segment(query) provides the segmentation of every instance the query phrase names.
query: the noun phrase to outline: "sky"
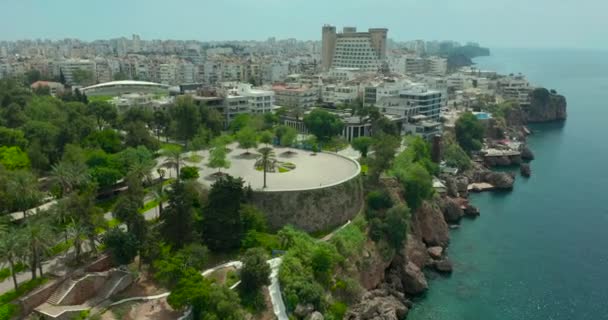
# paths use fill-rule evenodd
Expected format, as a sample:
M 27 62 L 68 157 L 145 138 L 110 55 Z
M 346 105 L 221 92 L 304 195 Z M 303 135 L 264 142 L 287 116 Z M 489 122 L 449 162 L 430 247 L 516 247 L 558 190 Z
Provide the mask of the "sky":
M 385 27 L 389 29 L 389 38 L 399 41 L 419 39 L 438 40 L 476 41 L 488 47 L 549 48 L 597 48 L 608 49 L 608 0 L 336 0 L 92 0 L 0 0 L 0 40 L 77 38 L 85 40 L 107 39 L 138 34 L 144 39 L 219 40 L 263 40 L 274 35 L 277 39 L 294 38 L 305 40 L 321 40 L 321 25 L 356 26 L 359 30 L 371 27 Z

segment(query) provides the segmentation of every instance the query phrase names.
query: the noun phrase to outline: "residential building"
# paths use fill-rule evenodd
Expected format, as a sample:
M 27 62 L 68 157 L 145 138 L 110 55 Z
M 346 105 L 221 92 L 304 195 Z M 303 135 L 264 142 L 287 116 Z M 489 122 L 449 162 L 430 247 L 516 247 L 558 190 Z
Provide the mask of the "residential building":
M 319 98 L 317 89 L 304 85 L 300 85 L 274 84 L 271 90 L 275 92 L 275 101 L 278 106 L 294 108 L 301 108 L 306 109 L 314 107 Z
M 49 88 L 49 91 L 50 95 L 55 96 L 62 93 L 65 89 L 64 85 L 58 82 L 44 81 L 37 81 L 30 85 L 33 90 L 45 87 Z
M 240 83 L 228 82 L 226 83 L 222 83 L 222 89 L 226 91 L 229 95 L 240 96 L 246 96 L 249 100 L 249 114 L 260 114 L 272 112 L 275 107 L 275 92 L 270 90 L 266 90 L 254 88 L 251 84 L 245 83 Z
M 91 81 L 95 82 L 96 71 L 95 68 L 95 62 L 90 60 L 71 59 L 59 62 L 59 67 L 60 73 L 62 73 L 66 81 L 66 83 L 70 85 L 77 84 L 74 77 L 74 73 L 81 70 L 87 73 L 89 73 L 92 78 Z
M 507 76 L 502 78 L 497 81 L 497 89 L 499 93 L 505 100 L 509 100 L 514 101 L 518 103 L 523 106 L 530 104 L 530 93 L 534 87 L 531 87 L 525 76 L 520 74 L 518 75 Z
M 440 117 L 441 109 L 443 106 L 442 92 L 435 90 L 429 90 L 424 86 L 412 86 L 411 88 L 401 91 L 398 95 L 385 97 L 379 100 L 376 106 L 382 113 L 409 118 L 416 115 L 425 115 L 429 120 L 438 121 Z
M 325 25 L 322 29 L 322 39 L 321 60 L 322 70 L 327 71 L 332 67 L 358 68 L 367 71 L 376 71 L 380 68 L 381 64 L 386 58 L 386 46 L 388 29 L 382 28 L 373 28 L 368 30 L 368 32 L 357 32 L 356 28 L 352 27 L 344 27 L 342 33 L 337 33 L 335 26 Z

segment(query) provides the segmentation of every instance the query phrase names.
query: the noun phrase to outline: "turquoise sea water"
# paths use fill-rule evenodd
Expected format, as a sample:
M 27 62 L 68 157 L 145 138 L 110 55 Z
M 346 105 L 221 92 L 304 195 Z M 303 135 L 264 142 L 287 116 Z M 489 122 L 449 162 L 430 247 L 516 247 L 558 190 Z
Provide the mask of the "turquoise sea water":
M 537 158 L 532 163 L 532 176 L 529 180 L 518 176 L 514 191 L 507 193 L 487 193 L 472 196 L 472 202 L 481 209 L 481 217 L 475 220 L 465 220 L 460 229 L 452 231 L 449 254 L 455 264 L 455 271 L 450 278 L 435 276 L 430 282 L 430 291 L 416 305 L 407 318 L 414 320 L 489 320 L 518 319 L 593 320 L 608 319 L 608 52 L 573 50 L 550 50 L 494 49 L 491 57 L 475 59 L 480 67 L 506 73 L 522 72 L 528 76 L 532 83 L 555 89 L 567 97 L 569 118 L 566 122 L 531 126 L 535 133 L 528 141 Z

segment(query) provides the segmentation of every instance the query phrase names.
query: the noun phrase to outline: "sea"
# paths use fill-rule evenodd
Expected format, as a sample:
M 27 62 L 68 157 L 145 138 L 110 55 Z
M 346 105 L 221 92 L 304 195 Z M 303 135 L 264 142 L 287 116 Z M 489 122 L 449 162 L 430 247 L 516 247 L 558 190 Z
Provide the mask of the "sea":
M 448 254 L 454 264 L 454 273 L 447 277 L 429 273 L 430 291 L 418 300 L 408 316 L 408 320 L 597 320 L 608 319 L 608 51 L 564 49 L 492 49 L 491 56 L 474 59 L 478 67 L 497 71 L 504 74 L 523 72 L 533 84 L 556 90 L 568 99 L 568 118 L 565 122 L 530 125 L 533 132 L 528 141 L 537 158 L 531 162 L 532 174 L 530 178 L 517 177 L 513 192 L 475 194 L 471 196 L 472 203 L 480 209 L 482 216 L 473 220 L 464 220 L 460 228 L 452 231 Z

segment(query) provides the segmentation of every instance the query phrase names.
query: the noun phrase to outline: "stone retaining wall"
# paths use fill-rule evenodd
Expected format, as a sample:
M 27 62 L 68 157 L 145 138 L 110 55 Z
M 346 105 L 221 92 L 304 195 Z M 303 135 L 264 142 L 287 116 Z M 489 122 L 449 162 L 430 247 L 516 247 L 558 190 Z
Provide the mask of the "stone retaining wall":
M 360 176 L 356 176 L 346 181 L 329 187 L 295 191 L 257 191 L 253 193 L 253 202 L 259 209 L 265 213 L 271 229 L 276 230 L 286 225 L 291 225 L 309 232 L 322 231 L 344 223 L 351 219 L 361 210 L 363 203 L 363 188 Z

